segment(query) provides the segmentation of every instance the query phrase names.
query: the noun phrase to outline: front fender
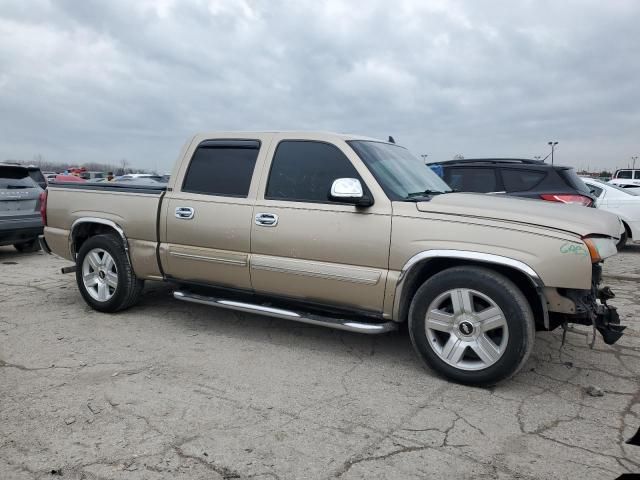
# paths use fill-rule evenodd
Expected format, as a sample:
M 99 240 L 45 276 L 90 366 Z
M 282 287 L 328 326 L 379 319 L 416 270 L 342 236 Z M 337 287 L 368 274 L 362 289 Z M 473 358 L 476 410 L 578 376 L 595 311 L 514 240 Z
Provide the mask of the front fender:
M 547 306 L 547 300 L 544 294 L 544 283 L 536 271 L 524 262 L 511 258 L 493 254 L 461 250 L 434 249 L 417 253 L 407 261 L 400 273 L 396 286 L 392 316 L 395 321 L 400 321 L 402 315 L 401 310 L 404 299 L 404 292 L 405 284 L 412 271 L 422 267 L 424 263 L 438 259 L 464 260 L 477 264 L 497 265 L 519 271 L 529 279 L 539 298 L 545 328 L 549 329 L 549 318 Z

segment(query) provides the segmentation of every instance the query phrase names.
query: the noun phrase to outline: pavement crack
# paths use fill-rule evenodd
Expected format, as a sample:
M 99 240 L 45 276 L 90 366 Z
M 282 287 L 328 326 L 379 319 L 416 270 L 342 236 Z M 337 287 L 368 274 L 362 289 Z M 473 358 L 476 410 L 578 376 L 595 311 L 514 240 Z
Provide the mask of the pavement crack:
M 0 360 L 0 368 L 14 368 L 23 371 L 36 371 L 56 369 L 74 369 L 78 367 L 66 366 L 60 366 L 52 365 L 48 367 L 27 367 L 23 365 L 10 363 L 6 362 L 7 361 Z
M 419 446 L 415 447 L 404 447 L 386 454 L 377 456 L 357 457 L 346 462 L 343 466 L 334 476 L 336 478 L 340 478 L 350 470 L 353 466 L 358 464 L 372 461 L 383 460 L 405 453 L 408 453 L 430 449 L 434 449 L 430 446 Z
M 224 466 L 218 465 L 212 461 L 212 463 L 196 455 L 191 455 L 187 454 L 182 450 L 181 446 L 173 446 L 173 448 L 176 453 L 180 458 L 193 460 L 202 465 L 206 468 L 220 475 L 224 479 L 231 479 L 242 478 L 241 474 L 234 470 Z

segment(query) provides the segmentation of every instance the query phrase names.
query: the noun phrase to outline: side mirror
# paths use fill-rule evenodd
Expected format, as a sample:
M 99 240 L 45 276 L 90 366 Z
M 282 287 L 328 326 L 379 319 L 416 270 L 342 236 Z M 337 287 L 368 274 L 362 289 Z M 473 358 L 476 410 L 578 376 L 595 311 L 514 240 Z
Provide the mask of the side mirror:
M 353 204 L 357 206 L 366 207 L 373 205 L 373 200 L 369 195 L 365 195 L 361 182 L 357 179 L 353 178 L 339 178 L 333 181 L 330 192 L 330 199 L 334 201 Z

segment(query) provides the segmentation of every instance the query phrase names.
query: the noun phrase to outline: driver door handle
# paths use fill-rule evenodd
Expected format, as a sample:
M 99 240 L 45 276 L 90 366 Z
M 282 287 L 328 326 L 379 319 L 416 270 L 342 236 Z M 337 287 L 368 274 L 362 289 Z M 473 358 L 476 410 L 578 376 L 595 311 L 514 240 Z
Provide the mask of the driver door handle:
M 175 217 L 179 219 L 183 219 L 188 220 L 193 218 L 195 212 L 193 208 L 191 207 L 176 207 L 175 212 Z
M 270 213 L 259 213 L 255 215 L 255 223 L 260 226 L 273 227 L 277 226 L 278 220 L 278 215 Z

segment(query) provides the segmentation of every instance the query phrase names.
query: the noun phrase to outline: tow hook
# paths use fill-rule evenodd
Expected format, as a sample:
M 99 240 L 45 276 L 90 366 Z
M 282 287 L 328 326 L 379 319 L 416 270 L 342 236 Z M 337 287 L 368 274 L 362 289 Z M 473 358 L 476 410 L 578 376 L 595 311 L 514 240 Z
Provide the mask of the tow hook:
M 597 290 L 597 297 L 602 303 L 597 306 L 593 320 L 594 328 L 598 330 L 602 336 L 604 341 L 607 345 L 611 345 L 618 341 L 627 327 L 620 325 L 620 319 L 616 308 L 607 305 L 607 301 L 615 297 L 613 291 L 607 286 Z

